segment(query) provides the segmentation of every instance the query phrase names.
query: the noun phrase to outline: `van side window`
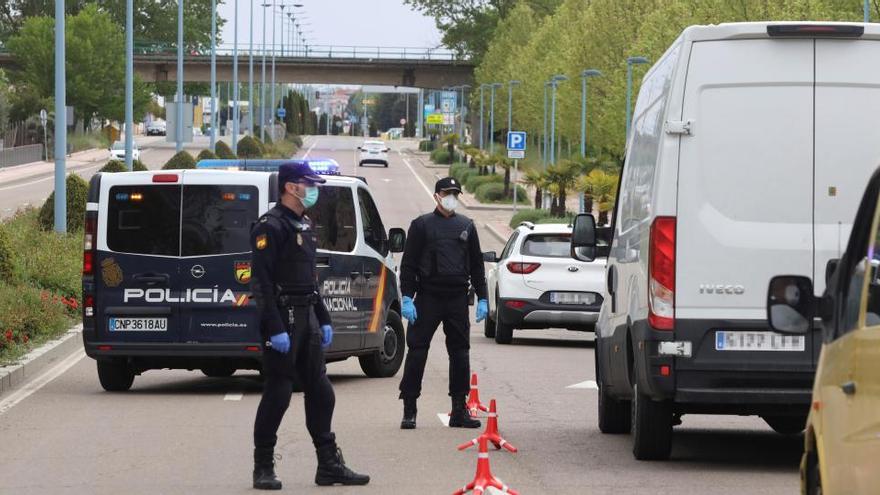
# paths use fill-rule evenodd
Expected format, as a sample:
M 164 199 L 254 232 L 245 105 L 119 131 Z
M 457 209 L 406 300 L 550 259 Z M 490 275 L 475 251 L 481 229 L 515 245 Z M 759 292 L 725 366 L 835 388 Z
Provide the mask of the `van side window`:
M 181 185 L 143 185 L 141 186 L 114 186 L 110 188 L 106 231 L 108 248 L 112 251 L 122 253 L 169 256 L 177 256 L 179 252 L 180 232 Z
M 317 204 L 308 210 L 307 214 L 313 221 L 318 238 L 318 249 L 341 252 L 353 252 L 357 240 L 356 219 L 353 196 L 350 187 L 343 187 L 326 185 L 321 187 Z
M 514 246 L 519 235 L 519 231 L 514 231 L 514 232 L 509 239 L 500 256 L 500 260 L 504 260 L 508 258 Z
M 183 189 L 183 202 L 181 256 L 197 256 L 242 253 L 250 252 L 249 238 L 251 225 L 259 216 L 259 192 L 256 186 L 185 185 Z
M 868 283 L 865 313 L 865 326 L 869 327 L 880 326 L 880 251 L 880 228 L 872 236 L 866 259 L 867 263 L 867 268 L 870 278 Z
M 365 242 L 368 245 L 384 256 L 388 254 L 388 249 L 386 241 L 387 236 L 378 211 L 372 198 L 368 192 L 364 189 L 358 187 L 358 197 L 363 227 L 362 226 Z

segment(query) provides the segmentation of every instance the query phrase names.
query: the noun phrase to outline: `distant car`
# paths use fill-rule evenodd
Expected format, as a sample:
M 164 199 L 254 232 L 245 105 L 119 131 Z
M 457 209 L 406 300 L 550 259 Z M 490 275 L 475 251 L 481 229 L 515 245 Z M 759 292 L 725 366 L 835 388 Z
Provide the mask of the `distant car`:
M 167 127 L 165 121 L 159 120 L 155 120 L 150 122 L 147 126 L 146 131 L 147 135 L 160 135 L 165 136 Z
M 357 147 L 360 152 L 359 163 L 359 167 L 367 163 L 381 164 L 388 168 L 388 161 L 387 154 L 390 150 L 383 141 L 373 140 L 364 141 L 363 146 Z
M 109 150 L 110 160 L 114 160 L 125 161 L 125 141 L 115 141 Z M 132 160 L 139 160 L 139 150 L 136 143 L 134 141 L 132 149 Z
M 572 226 L 565 224 L 534 224 L 524 221 L 512 234 L 500 256 L 492 252 L 484 253 L 484 260 L 494 264 L 487 272 L 489 299 L 489 317 L 485 320 L 484 335 L 500 344 L 510 344 L 514 329 L 543 329 L 556 327 L 582 331 L 593 331 L 603 299 L 607 246 L 598 248 L 597 257 L 589 262 L 572 259 L 570 245 Z

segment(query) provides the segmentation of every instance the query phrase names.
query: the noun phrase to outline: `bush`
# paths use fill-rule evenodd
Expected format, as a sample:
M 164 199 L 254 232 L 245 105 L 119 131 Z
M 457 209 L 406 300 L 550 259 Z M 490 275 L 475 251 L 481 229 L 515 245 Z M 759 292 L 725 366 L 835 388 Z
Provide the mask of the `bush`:
M 26 353 L 32 346 L 54 338 L 69 328 L 73 321 L 70 309 L 59 296 L 50 294 L 37 288 L 25 285 L 12 285 L 0 284 L 0 365 L 10 364 L 17 358 Z
M 431 152 L 430 157 L 431 161 L 437 164 L 452 164 L 451 157 L 447 150 L 443 149 L 437 149 Z
M 110 160 L 100 169 L 97 171 L 103 173 L 111 173 L 126 172 L 128 171 L 125 165 L 124 161 L 116 160 Z M 132 165 L 132 171 L 148 171 L 147 167 L 139 160 L 133 160 Z
M 14 253 L 9 234 L 4 226 L 0 223 L 0 283 L 4 283 L 11 284 L 13 281 L 15 262 Z
M 193 157 L 187 151 L 183 150 L 174 155 L 162 168 L 163 170 L 186 169 L 192 169 L 196 168 L 196 163 Z
M 75 174 L 71 173 L 66 180 L 66 196 L 67 230 L 69 232 L 79 231 L 83 228 L 84 218 L 88 192 L 88 185 L 82 178 Z M 38 218 L 40 227 L 46 231 L 51 231 L 54 227 L 54 208 L 55 196 L 53 191 L 39 210 Z M 26 249 L 25 252 L 30 252 L 30 249 Z
M 502 175 L 494 174 L 490 174 L 481 176 L 473 173 L 468 175 L 464 184 L 468 192 L 474 193 L 478 188 L 484 184 L 498 182 L 503 183 L 504 179 Z
M 209 149 L 205 149 L 201 151 L 200 152 L 195 160 L 198 161 L 212 159 L 216 159 L 218 158 L 216 154 L 210 150 Z
M 147 171 L 149 170 L 145 164 L 139 160 L 133 160 L 132 165 L 132 170 L 135 171 Z
M 479 176 L 479 169 L 466 167 L 463 171 L 459 172 L 459 180 L 462 184 L 466 184 L 469 178 Z
M 303 142 L 302 137 L 298 135 L 295 135 L 290 138 L 289 139 L 298 147 L 296 148 L 300 148 L 303 146 Z
M 485 203 L 505 203 L 512 204 L 513 194 L 512 186 L 507 196 L 504 195 L 504 183 L 492 182 L 479 186 L 474 193 L 478 201 Z M 517 185 L 517 200 L 519 204 L 529 204 L 530 202 L 525 189 Z
M 460 182 L 464 182 L 461 176 L 464 173 L 468 171 L 468 166 L 461 164 L 453 164 L 449 169 L 448 175 L 456 179 Z
M 424 140 L 419 142 L 419 151 L 428 152 L 434 151 L 436 148 L 436 141 Z
M 218 140 L 215 145 L 215 153 L 218 158 L 223 159 L 235 159 L 236 157 L 232 152 L 229 146 L 224 142 Z
M 237 152 L 238 158 L 248 159 L 261 158 L 263 157 L 263 147 L 259 141 L 250 136 L 246 136 L 237 142 Z
M 569 220 L 566 218 L 552 217 L 549 210 L 545 209 L 525 209 L 517 212 L 511 219 L 509 225 L 511 228 L 515 228 L 522 222 L 526 221 L 534 223 L 564 223 Z
M 39 211 L 35 209 L 21 211 L 4 224 L 15 253 L 28 253 L 16 259 L 15 279 L 22 283 L 48 290 L 67 297 L 78 297 L 81 291 L 82 247 L 82 234 L 71 229 L 67 235 L 59 235 L 54 232 L 43 230 L 39 217 Z

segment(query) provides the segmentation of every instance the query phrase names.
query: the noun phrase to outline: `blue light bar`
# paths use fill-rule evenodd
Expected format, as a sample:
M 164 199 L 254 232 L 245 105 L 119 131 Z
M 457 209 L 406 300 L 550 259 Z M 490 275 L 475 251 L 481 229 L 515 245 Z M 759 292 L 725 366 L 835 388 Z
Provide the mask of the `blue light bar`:
M 339 175 L 339 164 L 333 158 L 311 158 L 307 159 L 296 159 L 292 160 L 278 159 L 212 159 L 200 160 L 196 165 L 196 169 L 230 170 L 249 171 L 277 172 L 279 167 L 285 163 L 305 163 L 319 175 Z

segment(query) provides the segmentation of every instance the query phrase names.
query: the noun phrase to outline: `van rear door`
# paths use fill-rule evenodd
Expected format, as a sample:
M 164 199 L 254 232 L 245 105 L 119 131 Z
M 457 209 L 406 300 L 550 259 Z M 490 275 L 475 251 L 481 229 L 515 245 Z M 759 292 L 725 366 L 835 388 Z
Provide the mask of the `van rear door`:
M 263 212 L 259 205 L 267 204 L 265 187 L 262 191 L 257 183 L 248 179 L 253 174 L 184 174 L 182 191 L 180 281 L 181 285 L 181 341 L 189 343 L 259 342 L 259 330 L 255 304 L 249 301 L 251 269 L 250 228 Z
M 104 174 L 101 183 L 101 202 L 108 206 L 99 210 L 95 282 L 96 341 L 105 342 L 153 343 L 157 342 L 170 343 L 178 341 L 180 333 L 178 298 L 179 294 L 178 254 L 180 239 L 180 220 L 181 186 L 178 182 L 154 183 L 152 174 Z
M 812 336 L 800 337 L 773 335 L 766 326 L 766 291 L 770 278 L 778 273 L 813 275 L 813 123 L 814 41 L 810 39 L 701 41 L 692 44 L 681 119 L 692 121 L 692 135 L 681 137 L 677 213 L 676 258 L 675 325 L 676 338 L 693 342 L 693 359 L 676 360 L 678 370 L 744 370 L 734 387 L 773 387 L 770 382 L 792 384 L 780 376 L 765 373 L 779 371 L 810 371 L 813 365 Z M 750 370 L 766 372 L 749 377 Z

